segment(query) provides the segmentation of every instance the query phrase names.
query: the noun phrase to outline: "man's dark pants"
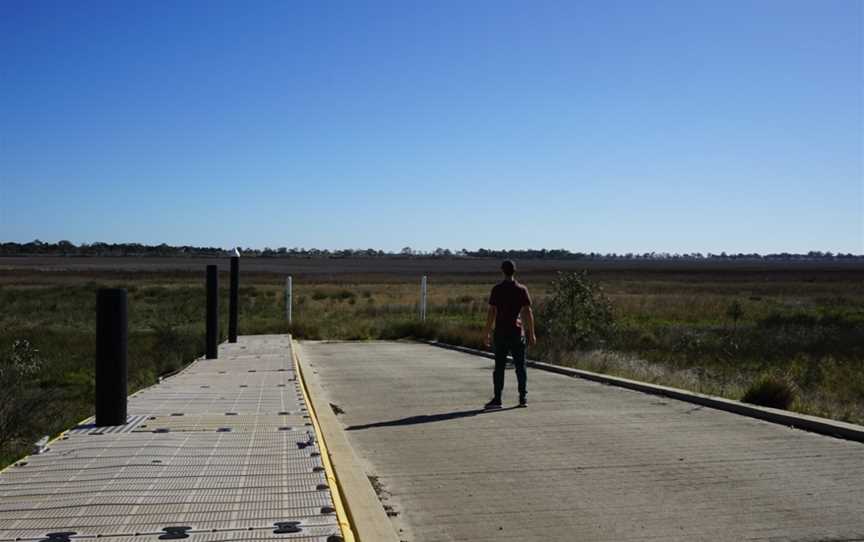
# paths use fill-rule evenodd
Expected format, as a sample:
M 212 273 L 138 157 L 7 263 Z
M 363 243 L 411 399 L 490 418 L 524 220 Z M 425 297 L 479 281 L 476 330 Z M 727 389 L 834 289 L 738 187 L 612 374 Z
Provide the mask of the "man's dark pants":
M 504 383 L 505 368 L 508 354 L 512 354 L 514 363 L 520 397 L 524 397 L 527 393 L 526 382 L 527 377 L 525 366 L 525 359 L 526 345 L 525 338 L 520 335 L 505 335 L 499 336 L 496 334 L 494 338 L 495 366 L 493 374 L 494 396 L 496 400 L 500 401 L 502 394 Z

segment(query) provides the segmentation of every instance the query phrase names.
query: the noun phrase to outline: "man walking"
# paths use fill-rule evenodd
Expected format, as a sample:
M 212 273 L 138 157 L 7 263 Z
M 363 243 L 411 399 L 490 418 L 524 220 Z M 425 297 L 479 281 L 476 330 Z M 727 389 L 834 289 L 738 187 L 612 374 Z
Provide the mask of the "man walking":
M 518 384 L 520 407 L 527 407 L 527 397 L 525 359 L 526 343 L 533 346 L 536 342 L 533 313 L 530 296 L 526 287 L 514 280 L 515 264 L 508 259 L 500 265 L 505 277 L 503 281 L 493 287 L 490 297 L 485 330 L 485 343 L 487 347 L 494 342 L 495 364 L 493 375 L 494 398 L 484 406 L 488 409 L 501 408 L 501 401 L 504 382 L 505 368 L 508 352 L 513 358 Z M 494 341 L 492 334 L 494 324 Z

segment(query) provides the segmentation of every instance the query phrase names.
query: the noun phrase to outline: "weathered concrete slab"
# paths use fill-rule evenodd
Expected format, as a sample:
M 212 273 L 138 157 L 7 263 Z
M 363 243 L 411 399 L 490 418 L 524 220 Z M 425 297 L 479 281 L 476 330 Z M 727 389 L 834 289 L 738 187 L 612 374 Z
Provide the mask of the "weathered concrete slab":
M 400 513 L 394 520 L 401 537 L 409 542 L 519 540 L 712 540 L 864 540 L 864 446 L 673 400 L 529 369 L 530 408 L 483 412 L 480 408 L 491 395 L 491 361 L 416 343 L 304 343 L 300 353 L 314 370 L 306 379 L 317 378 L 328 400 L 345 411 L 339 416 L 350 442 L 381 485 L 385 503 Z M 508 371 L 504 406 L 515 404 L 515 377 Z
M 97 428 L 85 423 L 51 444 L 48 451 L 0 474 L 0 540 L 44 540 L 49 533 L 68 532 L 73 539 L 159 540 L 167 527 L 186 526 L 189 542 L 299 539 L 325 542 L 332 535 L 340 533 L 313 429 L 294 368 L 289 336 L 241 337 L 237 344 L 220 345 L 219 360 L 199 360 L 181 373 L 129 398 L 129 424 L 114 428 Z M 296 522 L 296 528 L 276 528 L 275 523 Z M 54 536 L 50 542 L 65 541 Z

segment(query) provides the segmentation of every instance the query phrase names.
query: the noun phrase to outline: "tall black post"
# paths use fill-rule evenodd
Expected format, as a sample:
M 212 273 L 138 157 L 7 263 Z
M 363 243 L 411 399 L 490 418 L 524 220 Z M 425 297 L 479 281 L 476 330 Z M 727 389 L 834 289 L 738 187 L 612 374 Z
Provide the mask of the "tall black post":
M 97 296 L 96 349 L 96 406 L 95 422 L 96 426 L 107 426 L 124 425 L 127 420 L 127 347 L 128 331 L 127 308 L 127 292 L 124 288 L 98 289 Z
M 237 343 L 238 325 L 238 312 L 239 290 L 239 257 L 235 256 L 231 258 L 231 263 L 229 309 L 229 343 Z
M 218 267 L 215 265 L 207 265 L 207 279 L 206 288 L 207 294 L 206 317 L 206 359 L 214 359 L 218 358 L 219 319 L 218 302 Z

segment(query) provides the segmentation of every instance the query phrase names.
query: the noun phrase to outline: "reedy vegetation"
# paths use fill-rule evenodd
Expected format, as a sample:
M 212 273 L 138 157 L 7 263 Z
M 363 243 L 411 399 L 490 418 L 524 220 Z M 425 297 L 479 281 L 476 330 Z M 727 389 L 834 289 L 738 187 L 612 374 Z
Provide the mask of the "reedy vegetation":
M 580 275 L 524 277 L 537 304 L 539 343 L 529 355 L 533 358 L 736 398 L 768 396 L 788 399 L 793 410 L 860 423 L 864 422 L 864 296 L 857 280 L 817 274 L 814 280 L 779 275 L 763 280 L 724 274 L 691 276 L 672 273 L 605 275 L 596 280 Z M 56 434 L 92 413 L 94 385 L 95 292 L 98 287 L 126 287 L 129 291 L 129 392 L 154 383 L 158 376 L 178 369 L 203 352 L 204 282 L 198 273 L 163 273 L 101 274 L 37 273 L 0 282 L 0 375 L 4 401 L 0 401 L 0 465 L 27 453 L 30 444 L 44 434 Z M 292 332 L 300 338 L 361 340 L 372 339 L 427 338 L 482 348 L 482 327 L 493 276 L 430 276 L 429 320 L 417 321 L 418 284 L 413 277 L 390 276 L 364 282 L 296 277 L 293 327 L 286 324 L 282 276 L 262 274 L 243 275 L 240 299 L 240 333 L 247 334 Z M 222 331 L 227 330 L 227 289 L 221 289 Z

